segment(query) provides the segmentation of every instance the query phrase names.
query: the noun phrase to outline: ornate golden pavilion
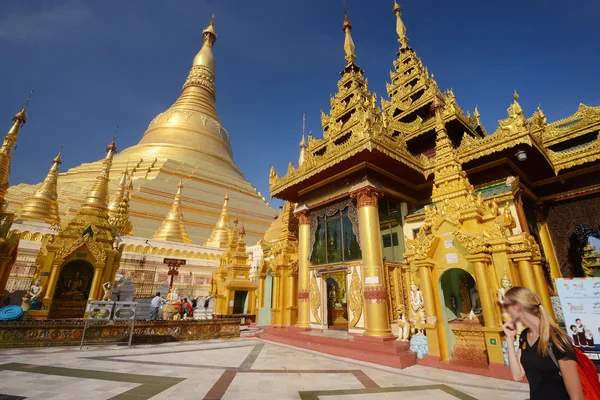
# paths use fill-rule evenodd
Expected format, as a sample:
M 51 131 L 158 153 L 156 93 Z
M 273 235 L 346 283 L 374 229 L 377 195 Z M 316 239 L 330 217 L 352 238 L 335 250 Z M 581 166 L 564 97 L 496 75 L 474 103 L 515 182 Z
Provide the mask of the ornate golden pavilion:
M 271 195 L 286 201 L 282 215 L 271 225 L 262 242 L 264 257 L 259 273 L 259 324 L 318 329 L 339 329 L 384 340 L 397 332 L 398 309 L 408 317 L 413 329 L 426 331 L 429 356 L 441 361 L 451 359 L 503 363 L 501 344 L 502 315 L 497 299 L 503 276 L 538 293 L 547 309 L 552 310 L 550 295 L 554 292 L 553 279 L 571 272 L 565 253 L 555 239 L 574 228 L 577 216 L 559 217 L 566 207 L 582 211 L 590 204 L 599 209 L 600 170 L 600 108 L 581 105 L 574 115 L 549 124 L 540 107 L 527 119 L 515 93 L 506 118 L 491 135 L 484 131 L 477 108 L 472 114 L 461 109 L 452 90 L 443 92 L 410 45 L 401 15 L 401 8 L 396 2 L 393 9 L 400 46 L 387 87 L 387 97 L 378 102 L 358 64 L 348 16 L 344 21 L 346 61 L 328 114 L 322 113 L 323 139 L 310 136 L 301 142 L 298 166 L 290 162 L 284 177 L 271 168 L 270 179 Z M 586 222 L 600 225 L 597 214 Z

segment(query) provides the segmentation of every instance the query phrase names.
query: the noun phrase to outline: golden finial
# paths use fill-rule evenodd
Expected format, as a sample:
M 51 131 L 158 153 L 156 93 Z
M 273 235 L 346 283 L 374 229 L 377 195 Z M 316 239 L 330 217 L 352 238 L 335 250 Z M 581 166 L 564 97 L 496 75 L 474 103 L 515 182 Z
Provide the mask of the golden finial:
M 228 246 L 230 238 L 230 229 L 228 208 L 229 197 L 227 193 L 224 198 L 224 202 L 220 216 L 209 238 L 203 246 L 209 246 L 214 247 L 225 248 Z
M 177 187 L 178 189 L 174 198 L 172 207 L 158 230 L 154 234 L 152 238 L 156 240 L 162 240 L 189 244 L 191 241 L 186 231 L 184 222 L 185 222 L 181 208 L 181 200 L 183 184 L 181 179 Z
M 402 48 L 408 48 L 408 39 L 406 35 L 407 31 L 405 26 L 401 18 L 402 10 L 400 5 L 394 0 L 393 12 L 396 16 L 396 31 L 399 38 L 398 41 L 401 45 Z
M 515 102 L 519 99 L 520 96 L 519 95 L 516 90 L 517 89 L 515 89 L 513 97 Z
M 348 61 L 348 65 L 353 64 L 356 59 L 355 50 L 355 46 L 351 34 L 352 27 L 346 11 L 346 0 L 344 0 L 344 16 L 343 31 L 345 32 L 345 36 L 344 49 L 346 53 L 345 59 Z
M 21 219 L 27 221 L 41 222 L 56 225 L 60 225 L 60 219 L 57 200 L 58 196 L 57 191 L 57 183 L 59 170 L 59 166 L 62 161 L 61 157 L 62 149 L 61 145 L 61 149 L 53 161 L 53 163 L 45 179 L 32 196 L 26 199 L 22 207 L 17 214 L 17 219 Z
M 217 37 L 216 34 L 214 27 L 216 15 L 213 12 L 211 20 L 209 24 L 203 31 L 203 37 L 205 41 L 205 42 L 209 42 L 211 46 L 215 43 Z

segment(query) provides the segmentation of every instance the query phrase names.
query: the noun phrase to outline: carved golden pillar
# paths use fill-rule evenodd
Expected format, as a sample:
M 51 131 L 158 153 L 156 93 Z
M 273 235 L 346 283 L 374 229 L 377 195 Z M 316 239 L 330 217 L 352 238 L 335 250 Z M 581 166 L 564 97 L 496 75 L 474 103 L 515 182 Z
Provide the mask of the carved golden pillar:
M 530 262 L 532 256 L 531 253 L 521 253 L 513 256 L 513 260 L 517 262 L 522 285 L 536 293 L 539 293 L 536 282 L 534 274 L 533 269 Z
M 360 240 L 362 253 L 363 271 L 363 294 L 365 301 L 365 331 L 362 335 L 377 337 L 392 337 L 387 309 L 387 293 L 384 283 L 383 267 L 382 246 L 378 210 L 378 197 L 381 193 L 372 187 L 366 187 L 352 194 L 357 200 Z
M 297 312 L 298 308 L 296 303 L 297 299 L 297 272 L 291 270 L 289 274 L 288 281 L 288 289 L 286 293 L 285 293 L 287 298 L 286 301 L 286 317 L 285 326 L 292 326 L 296 324 L 297 318 Z
M 101 282 L 102 278 L 103 266 L 97 267 L 99 266 L 95 266 L 94 273 L 91 286 L 90 293 L 88 300 L 89 301 L 98 299 L 98 293 L 102 284 Z
M 495 294 L 491 289 L 496 287 L 489 280 L 488 266 L 490 265 L 492 259 L 490 255 L 486 254 L 467 255 L 464 259 L 473 264 L 475 272 L 475 276 L 484 318 L 484 333 L 487 352 L 490 362 L 499 363 L 503 363 L 503 356 L 500 337 L 501 328 L 498 325 L 498 319 L 496 314 L 495 299 Z
M 310 236 L 310 219 L 308 210 L 304 210 L 297 214 L 299 222 L 298 261 L 298 289 L 297 293 L 298 301 L 298 314 L 296 326 L 300 328 L 310 328 L 310 293 L 309 289 L 310 273 L 309 269 L 310 265 L 310 256 L 309 252 Z
M 543 205 L 534 210 L 535 212 L 541 245 L 546 259 L 550 267 L 550 273 L 552 280 L 553 289 L 555 289 L 555 284 L 554 279 L 561 278 L 562 274 L 560 268 L 552 240 L 549 229 L 543 214 Z
M 271 310 L 272 320 L 271 322 L 273 326 L 281 326 L 282 321 L 281 320 L 281 271 L 276 267 L 275 272 L 274 270 L 272 275 L 273 281 L 273 301 Z
M 450 356 L 448 348 L 448 344 L 444 325 L 440 322 L 443 317 L 442 302 L 439 291 L 434 290 L 434 282 L 439 282 L 440 276 L 443 270 L 438 268 L 433 271 L 435 264 L 433 260 L 429 259 L 424 259 L 411 262 L 419 271 L 420 285 L 420 289 L 423 294 L 426 322 L 424 326 L 426 332 L 428 348 L 428 354 L 440 357 L 440 361 L 444 361 L 449 360 Z
M 553 320 L 556 320 L 550 297 L 544 272 L 540 257 L 533 258 L 531 263 L 538 289 L 538 293 L 541 298 L 542 304 Z
M 259 298 L 259 308 L 263 308 L 264 306 L 265 287 L 266 283 L 265 281 L 266 279 L 266 274 L 260 274 L 259 277 L 259 290 L 258 294 Z

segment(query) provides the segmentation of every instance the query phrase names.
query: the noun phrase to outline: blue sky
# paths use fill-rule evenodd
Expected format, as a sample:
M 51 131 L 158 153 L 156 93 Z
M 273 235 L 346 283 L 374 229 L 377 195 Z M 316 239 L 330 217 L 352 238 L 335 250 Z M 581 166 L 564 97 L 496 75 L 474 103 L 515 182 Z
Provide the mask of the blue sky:
M 63 140 L 65 144 L 62 170 L 101 158 L 117 124 L 120 128 L 118 146 L 122 149 L 138 142 L 151 119 L 174 103 L 197 51 L 202 46 L 201 32 L 215 11 L 218 37 L 214 51 L 217 62 L 217 106 L 222 122 L 231 135 L 235 161 L 249 179 L 262 193 L 268 193 L 268 171 L 271 164 L 283 175 L 289 160 L 297 160 L 303 113 L 307 116 L 307 129 L 321 137 L 320 110 L 329 111 L 329 94 L 334 92 L 344 62 L 342 22 L 343 14 L 342 0 L 219 0 L 169 1 L 145 0 L 88 2 L 23 0 L 3 3 L 0 18 L 0 92 L 0 129 L 9 130 L 11 116 L 19 110 L 30 89 L 35 89 L 27 123 L 20 136 L 12 167 L 11 184 L 41 182 Z M 590 0 L 571 2 L 548 0 L 460 1 L 426 1 L 408 0 L 401 3 L 410 42 L 443 89 L 453 88 L 460 106 L 471 111 L 478 103 L 485 129 L 493 133 L 499 119 L 505 118 L 515 88 L 527 116 L 531 115 L 539 102 L 550 121 L 573 114 L 580 103 L 600 105 L 600 30 L 600 1 Z M 365 71 L 371 90 L 383 96 L 398 46 L 391 0 L 348 0 L 348 13 L 352 23 L 358 63 Z

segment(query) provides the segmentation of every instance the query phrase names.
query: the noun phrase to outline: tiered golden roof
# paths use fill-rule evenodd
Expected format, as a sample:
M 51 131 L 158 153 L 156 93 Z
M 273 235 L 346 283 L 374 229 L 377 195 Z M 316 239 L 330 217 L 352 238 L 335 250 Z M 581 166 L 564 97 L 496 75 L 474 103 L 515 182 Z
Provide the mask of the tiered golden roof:
M 60 225 L 60 219 L 57 200 L 58 196 L 57 191 L 57 184 L 59 168 L 62 161 L 61 156 L 62 151 L 53 159 L 53 163 L 45 179 L 33 195 L 26 200 L 16 216 L 17 219 L 28 221 L 43 222 L 58 226 Z
M 472 115 L 461 108 L 452 89 L 441 92 L 434 78 L 408 43 L 407 31 L 401 17 L 401 7 L 395 2 L 393 9 L 400 48 L 387 88 L 389 100 L 381 99 L 382 111 L 378 109 L 376 99 L 367 100 L 371 96 L 361 70 L 355 64 L 355 47 L 350 34 L 351 26 L 346 16 L 344 24 L 346 38 L 344 47 L 348 64 L 338 84 L 338 92 L 331 100 L 331 115 L 322 114 L 323 140 L 316 139 L 309 135 L 307 148 L 301 164 L 296 169 L 290 162 L 285 176 L 279 176 L 273 167 L 269 175 L 272 196 L 293 199 L 300 187 L 324 180 L 323 174 L 330 169 L 343 170 L 347 160 L 360 154 L 372 164 L 384 170 L 389 169 L 389 165 L 377 165 L 376 154 L 384 154 L 422 176 L 409 179 L 419 188 L 433 175 L 436 166 L 433 160 L 439 118 L 430 108 L 436 98 L 443 100 L 444 106 L 441 110 L 442 122 L 453 129 L 447 129 L 447 135 L 451 143 L 460 143 L 455 156 L 462 165 L 512 148 L 513 163 L 518 161 L 515 156 L 520 146 L 526 145 L 532 148 L 535 156 L 543 165 L 536 169 L 549 179 L 564 170 L 600 160 L 600 107 L 589 107 L 582 104 L 573 116 L 549 124 L 540 106 L 530 119 L 525 118 L 516 93 L 513 102 L 508 109 L 508 117 L 500 122 L 496 131 L 488 136 L 481 122 L 481 116 L 477 106 Z
M 117 188 L 114 192 L 108 205 L 108 213 L 111 218 L 115 216 L 121 203 L 122 202 L 127 190 L 127 182 L 128 170 L 123 171 Z
M 128 186 L 123 189 L 123 194 L 120 198 L 117 209 L 110 215 L 110 204 L 109 207 L 109 221 L 116 231 L 119 236 L 131 235 L 133 227 L 129 214 L 129 206 L 131 194 L 133 187 L 133 181 L 130 181 Z M 121 189 L 121 185 L 120 185 L 118 190 Z
M 181 208 L 181 199 L 183 184 L 184 183 L 180 181 L 177 192 L 175 196 L 171 210 L 166 217 L 161 226 L 155 233 L 152 238 L 157 240 L 161 240 L 184 243 L 192 243 L 186 231 L 185 222 Z
M 224 200 L 223 207 L 219 218 L 208 240 L 204 244 L 204 246 L 207 246 L 223 248 L 227 248 L 229 245 L 231 237 L 231 233 L 229 221 L 228 208 L 229 197 L 226 193 Z

